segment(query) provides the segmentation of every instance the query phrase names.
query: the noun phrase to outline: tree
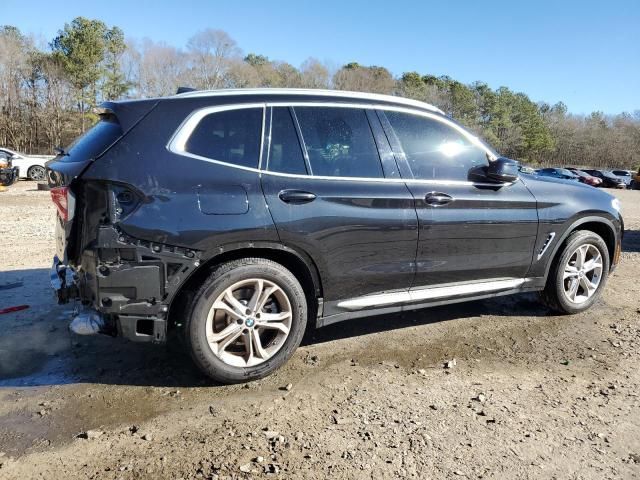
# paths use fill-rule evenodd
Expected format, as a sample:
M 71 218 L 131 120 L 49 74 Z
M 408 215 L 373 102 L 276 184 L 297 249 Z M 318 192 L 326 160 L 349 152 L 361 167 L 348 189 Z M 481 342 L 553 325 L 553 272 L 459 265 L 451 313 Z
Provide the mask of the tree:
M 85 131 L 85 120 L 86 112 L 97 104 L 98 84 L 105 76 L 105 69 L 110 71 L 105 83 L 110 93 L 122 94 L 125 87 L 120 84 L 120 75 L 116 66 L 118 57 L 124 49 L 121 29 L 109 29 L 103 21 L 77 17 L 70 24 L 66 24 L 51 43 L 54 58 L 60 63 L 77 92 L 77 99 L 82 121 L 82 131 Z
M 330 84 L 330 77 L 329 68 L 316 59 L 314 58 L 309 58 L 304 61 L 300 68 L 301 80 L 301 86 L 306 88 L 323 89 L 329 88 Z
M 117 99 L 121 97 L 130 89 L 131 85 L 125 78 L 121 65 L 122 58 L 126 48 L 123 31 L 118 27 L 114 27 L 106 31 L 105 36 L 105 63 L 104 80 L 102 86 L 102 95 L 104 99 Z
M 629 168 L 640 167 L 640 111 L 611 115 L 595 112 L 587 116 L 571 114 L 564 103 L 535 103 L 526 94 L 511 91 L 507 86 L 493 89 L 483 82 L 464 83 L 445 75 L 436 75 L 414 71 L 395 77 L 386 68 L 350 62 L 337 69 L 310 57 L 298 67 L 256 52 L 244 55 L 234 40 L 224 31 L 207 29 L 192 36 L 184 49 L 147 39 L 141 41 L 125 40 L 124 32 L 116 26 L 109 27 L 100 21 L 79 17 L 64 26 L 50 44 L 50 50 L 37 48 L 32 38 L 13 26 L 0 26 L 0 144 L 31 153 L 49 153 L 52 147 L 68 143 L 86 128 L 89 109 L 102 99 L 158 97 L 174 94 L 180 85 L 202 88 L 284 87 L 333 88 L 400 95 L 433 104 L 484 138 L 504 155 L 539 164 Z
M 190 79 L 193 87 L 205 89 L 212 89 L 222 87 L 232 59 L 239 57 L 241 52 L 236 43 L 227 33 L 221 30 L 207 29 L 191 37 L 186 45 L 190 58 Z
M 155 42 L 145 39 L 140 50 L 137 54 L 137 73 L 133 75 L 137 78 L 136 89 L 139 97 L 156 97 L 174 94 L 180 85 L 190 85 L 188 56 L 178 49 L 161 42 Z M 135 65 L 136 60 L 132 59 Z
M 333 83 L 336 88 L 341 90 L 362 91 L 390 94 L 395 90 L 396 83 L 391 74 L 386 68 L 375 66 L 368 67 L 362 66 L 355 62 L 343 66 L 341 69 L 336 72 L 333 78 Z

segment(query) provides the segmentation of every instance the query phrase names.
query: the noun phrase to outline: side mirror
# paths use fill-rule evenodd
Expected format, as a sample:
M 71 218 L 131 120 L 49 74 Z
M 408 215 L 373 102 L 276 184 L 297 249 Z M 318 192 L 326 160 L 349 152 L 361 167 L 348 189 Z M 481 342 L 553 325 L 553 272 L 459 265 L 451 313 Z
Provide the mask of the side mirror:
M 500 157 L 495 160 L 490 162 L 486 172 L 487 177 L 493 180 L 504 183 L 510 183 L 514 182 L 518 179 L 519 169 L 519 165 L 517 161 L 508 158 Z

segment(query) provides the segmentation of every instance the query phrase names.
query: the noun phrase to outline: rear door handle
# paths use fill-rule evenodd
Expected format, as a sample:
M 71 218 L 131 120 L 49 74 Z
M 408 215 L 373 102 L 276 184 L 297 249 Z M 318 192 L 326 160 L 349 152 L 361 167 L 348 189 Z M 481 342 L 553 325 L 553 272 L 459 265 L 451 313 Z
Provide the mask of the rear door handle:
M 311 202 L 316 199 L 316 195 L 310 192 L 298 190 L 283 190 L 278 195 L 281 201 L 292 204 L 303 204 Z
M 450 195 L 444 193 L 438 192 L 431 192 L 426 194 L 425 198 L 425 202 L 430 205 L 435 206 L 439 206 L 448 204 L 454 200 Z

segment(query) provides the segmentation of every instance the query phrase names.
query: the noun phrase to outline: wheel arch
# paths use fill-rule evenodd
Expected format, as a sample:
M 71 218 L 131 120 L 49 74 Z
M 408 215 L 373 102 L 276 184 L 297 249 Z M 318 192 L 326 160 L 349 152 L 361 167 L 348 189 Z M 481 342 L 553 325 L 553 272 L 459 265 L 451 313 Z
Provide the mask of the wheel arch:
M 310 310 L 316 313 L 321 313 L 316 311 L 320 306 L 323 293 L 320 273 L 313 259 L 307 254 L 279 244 L 263 244 L 247 243 L 220 247 L 216 253 L 205 256 L 206 260 L 188 277 L 175 294 L 169 306 L 168 327 L 172 328 L 179 322 L 181 314 L 189 303 L 194 294 L 215 267 L 223 263 L 241 258 L 254 257 L 269 259 L 278 263 L 289 269 L 300 282 L 305 292 Z
M 598 216 L 587 216 L 574 221 L 566 230 L 555 246 L 549 258 L 551 259 L 545 267 L 545 283 L 552 266 L 557 260 L 562 253 L 562 248 L 566 240 L 570 235 L 579 230 L 587 230 L 597 234 L 602 237 L 607 247 L 610 263 L 610 271 L 613 266 L 613 260 L 615 256 L 617 242 L 614 223 L 607 218 Z

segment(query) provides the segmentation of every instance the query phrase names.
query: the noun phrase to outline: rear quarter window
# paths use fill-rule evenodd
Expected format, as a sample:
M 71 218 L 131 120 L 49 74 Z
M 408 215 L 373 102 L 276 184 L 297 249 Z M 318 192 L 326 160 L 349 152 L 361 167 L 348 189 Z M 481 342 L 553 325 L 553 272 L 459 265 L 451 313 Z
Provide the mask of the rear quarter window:
M 185 145 L 185 151 L 192 154 L 210 159 L 245 167 L 258 168 L 262 132 L 263 108 L 243 108 L 212 113 L 202 118 L 191 134 Z

